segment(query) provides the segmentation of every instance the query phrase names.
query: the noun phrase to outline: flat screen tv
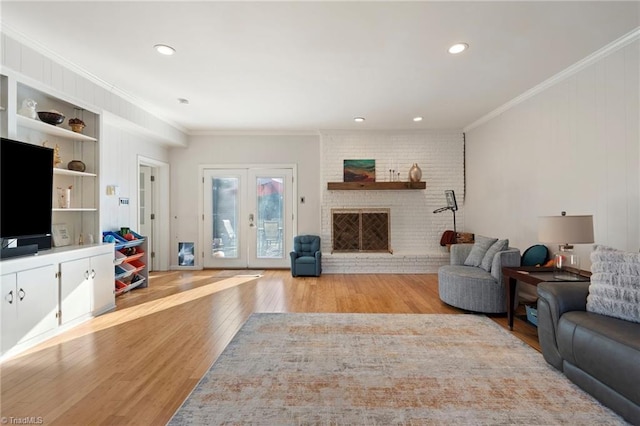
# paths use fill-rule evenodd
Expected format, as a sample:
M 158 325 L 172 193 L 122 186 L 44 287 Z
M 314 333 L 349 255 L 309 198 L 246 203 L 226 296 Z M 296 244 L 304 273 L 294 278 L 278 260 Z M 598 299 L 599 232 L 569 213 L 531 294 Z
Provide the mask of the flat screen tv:
M 0 145 L 0 240 L 2 244 L 2 257 L 12 257 L 11 248 L 30 247 L 33 251 L 37 244 L 37 250 L 51 249 L 53 176 L 53 149 L 41 146 L 9 139 L 1 138 Z

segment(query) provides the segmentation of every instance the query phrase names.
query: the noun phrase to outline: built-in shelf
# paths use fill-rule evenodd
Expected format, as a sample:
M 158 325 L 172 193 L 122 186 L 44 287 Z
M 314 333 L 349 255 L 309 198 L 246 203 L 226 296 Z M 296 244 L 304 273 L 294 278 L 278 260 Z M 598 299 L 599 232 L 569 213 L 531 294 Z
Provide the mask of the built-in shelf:
M 75 171 L 73 170 L 57 168 L 53 168 L 53 173 L 59 175 L 75 176 L 82 177 L 96 177 L 97 175 L 93 173 Z
M 17 125 L 56 136 L 68 139 L 87 141 L 97 141 L 97 139 L 89 136 L 49 124 L 43 122 L 38 120 L 19 115 L 16 115 Z
M 328 190 L 419 190 L 426 189 L 426 182 L 328 182 Z

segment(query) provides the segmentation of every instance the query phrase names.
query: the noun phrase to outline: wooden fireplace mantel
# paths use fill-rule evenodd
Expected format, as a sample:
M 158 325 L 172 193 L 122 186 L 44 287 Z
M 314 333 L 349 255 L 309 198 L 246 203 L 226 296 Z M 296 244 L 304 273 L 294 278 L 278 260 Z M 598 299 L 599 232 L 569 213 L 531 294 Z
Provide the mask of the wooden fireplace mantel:
M 410 182 L 405 182 L 328 182 L 328 190 L 419 190 L 426 189 L 426 182 Z

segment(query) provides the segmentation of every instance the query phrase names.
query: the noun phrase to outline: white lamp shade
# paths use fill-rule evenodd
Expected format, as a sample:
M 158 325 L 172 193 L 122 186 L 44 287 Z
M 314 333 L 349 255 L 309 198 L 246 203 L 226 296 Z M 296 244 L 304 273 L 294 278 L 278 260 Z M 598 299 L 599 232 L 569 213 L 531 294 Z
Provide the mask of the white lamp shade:
M 538 240 L 541 242 L 571 244 L 586 244 L 594 242 L 593 221 L 593 216 L 589 215 L 584 215 L 580 216 L 545 216 L 539 217 L 538 230 Z

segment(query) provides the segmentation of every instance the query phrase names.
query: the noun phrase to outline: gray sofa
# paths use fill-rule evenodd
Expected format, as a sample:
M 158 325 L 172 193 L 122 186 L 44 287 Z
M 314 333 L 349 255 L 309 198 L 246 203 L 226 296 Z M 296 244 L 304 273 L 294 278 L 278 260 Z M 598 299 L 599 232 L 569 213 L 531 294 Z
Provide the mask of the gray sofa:
M 472 249 L 473 244 L 453 244 L 450 250 L 450 265 L 441 266 L 438 271 L 438 282 L 439 296 L 442 301 L 452 306 L 469 311 L 487 313 L 506 313 L 506 287 L 503 281 L 502 266 L 520 266 L 521 254 L 518 248 L 508 248 L 495 254 L 492 259 L 490 271 L 487 271 L 481 267 L 465 266 L 464 264 Z
M 542 283 L 537 286 L 538 300 L 538 336 L 543 355 L 546 361 L 565 374 L 568 378 L 594 397 L 633 424 L 640 425 L 640 323 L 628 321 L 586 311 L 589 282 L 578 282 L 574 283 Z

